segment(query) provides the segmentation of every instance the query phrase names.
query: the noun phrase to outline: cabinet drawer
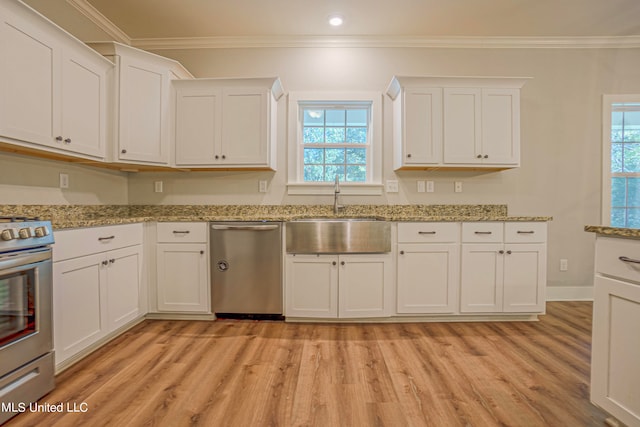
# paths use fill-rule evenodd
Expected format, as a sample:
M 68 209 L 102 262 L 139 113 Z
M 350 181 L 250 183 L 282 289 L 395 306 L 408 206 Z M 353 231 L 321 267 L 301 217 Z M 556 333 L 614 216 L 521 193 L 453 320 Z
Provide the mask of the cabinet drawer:
M 542 243 L 546 242 L 547 236 L 547 224 L 544 222 L 507 222 L 504 227 L 505 237 L 505 242 L 510 243 Z
M 417 223 L 398 223 L 398 243 L 440 243 L 459 242 L 460 238 L 460 223 L 444 223 L 421 222 Z
M 597 273 L 628 280 L 636 282 L 640 282 L 640 240 L 598 237 L 596 243 L 595 271 Z M 637 263 L 632 261 L 638 261 Z
M 157 224 L 157 241 L 160 243 L 207 243 L 207 223 L 203 222 L 166 222 Z
M 141 223 L 130 224 L 55 231 L 54 233 L 55 243 L 53 249 L 53 262 L 107 251 L 140 244 L 143 244 L 143 227 Z
M 485 222 L 469 222 L 462 224 L 462 241 L 466 243 L 497 243 L 503 241 L 503 223 Z

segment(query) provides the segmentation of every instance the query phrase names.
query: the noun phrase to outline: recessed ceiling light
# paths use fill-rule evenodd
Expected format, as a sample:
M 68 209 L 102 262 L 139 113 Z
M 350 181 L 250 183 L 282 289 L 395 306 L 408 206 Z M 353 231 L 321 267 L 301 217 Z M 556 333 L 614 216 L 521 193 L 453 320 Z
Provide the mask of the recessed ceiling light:
M 328 21 L 330 25 L 335 27 L 340 26 L 343 24 L 344 20 L 342 16 L 338 15 L 330 15 Z

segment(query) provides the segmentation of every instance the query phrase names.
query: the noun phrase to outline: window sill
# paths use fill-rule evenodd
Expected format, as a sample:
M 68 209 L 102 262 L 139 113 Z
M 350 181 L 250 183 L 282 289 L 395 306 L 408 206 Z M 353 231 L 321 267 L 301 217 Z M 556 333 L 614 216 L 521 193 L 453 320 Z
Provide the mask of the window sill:
M 326 183 L 291 183 L 287 184 L 287 195 L 333 195 L 335 187 L 334 183 Z M 383 184 L 362 184 L 344 183 L 340 182 L 340 195 L 354 195 L 369 196 L 373 195 L 377 196 L 383 194 Z

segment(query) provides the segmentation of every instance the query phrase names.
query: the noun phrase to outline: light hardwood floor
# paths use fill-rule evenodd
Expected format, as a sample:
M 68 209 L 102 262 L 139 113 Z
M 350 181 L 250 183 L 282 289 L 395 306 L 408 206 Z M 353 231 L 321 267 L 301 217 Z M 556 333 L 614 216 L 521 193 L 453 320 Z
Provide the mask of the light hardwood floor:
M 602 426 L 606 415 L 589 402 L 591 322 L 592 306 L 589 302 L 548 303 L 546 315 L 538 322 L 363 324 L 303 324 L 245 321 L 145 321 L 58 376 L 56 389 L 40 401 L 80 407 L 84 402 L 88 410 L 84 413 L 23 413 L 14 418 L 6 426 L 237 426 L 563 426 Z

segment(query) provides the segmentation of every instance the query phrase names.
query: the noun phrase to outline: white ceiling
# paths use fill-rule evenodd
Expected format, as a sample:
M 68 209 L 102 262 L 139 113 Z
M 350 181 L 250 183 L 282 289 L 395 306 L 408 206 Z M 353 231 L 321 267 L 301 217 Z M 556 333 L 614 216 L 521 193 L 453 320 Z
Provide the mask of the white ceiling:
M 154 43 L 158 45 L 207 39 L 241 38 L 290 40 L 314 37 L 344 39 L 354 38 L 383 40 L 387 39 L 498 38 L 554 38 L 619 37 L 640 36 L 640 0 L 24 0 L 29 4 L 74 34 L 85 40 L 89 37 L 104 39 L 106 34 L 132 44 Z M 92 33 L 82 29 L 79 17 L 91 20 L 104 30 L 103 34 Z M 346 23 L 340 28 L 332 28 L 327 23 L 327 16 L 336 13 L 343 15 Z

